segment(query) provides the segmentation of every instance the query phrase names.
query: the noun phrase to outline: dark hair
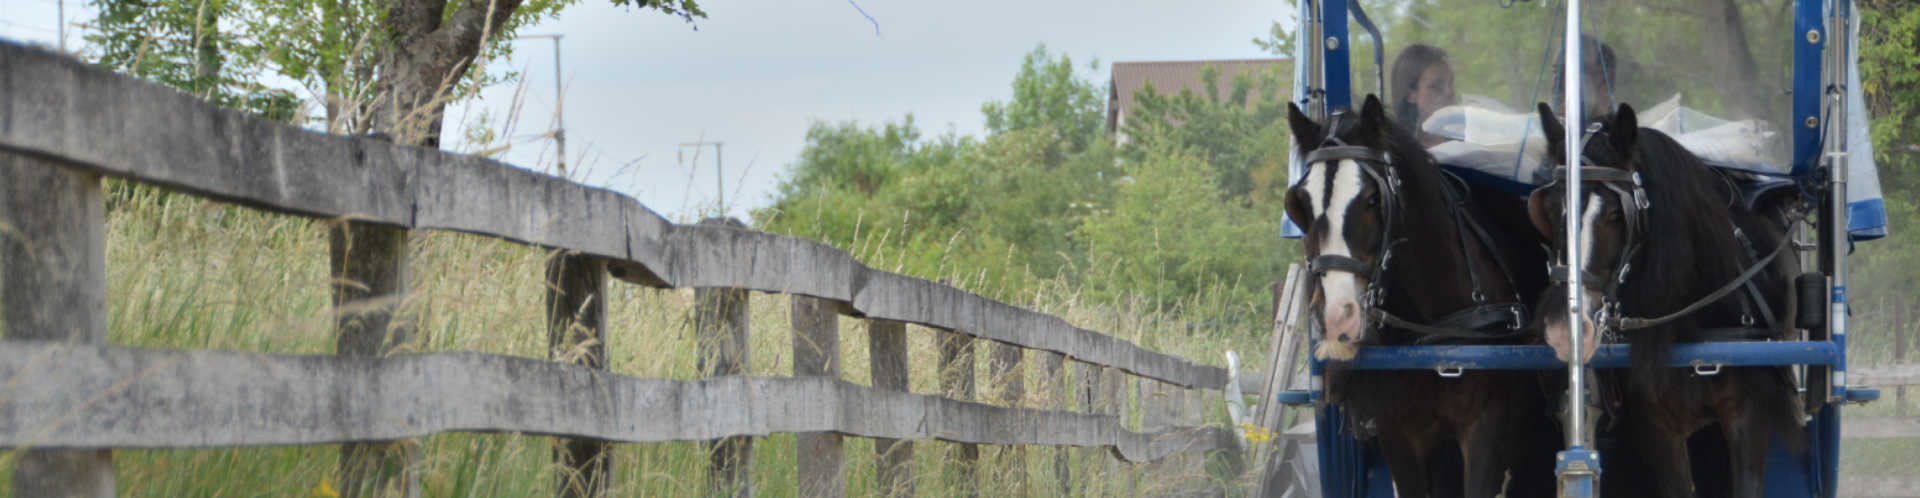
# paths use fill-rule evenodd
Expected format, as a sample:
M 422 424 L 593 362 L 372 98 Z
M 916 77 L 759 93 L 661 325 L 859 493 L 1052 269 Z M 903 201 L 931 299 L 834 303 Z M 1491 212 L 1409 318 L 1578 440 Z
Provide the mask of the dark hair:
M 1582 44 L 1583 77 L 1591 81 L 1595 74 L 1599 76 L 1608 96 L 1616 96 L 1620 90 L 1618 85 L 1620 70 L 1614 51 L 1611 47 L 1592 34 L 1583 34 L 1581 38 Z M 1551 105 L 1564 116 L 1568 114 L 1563 108 L 1565 97 L 1565 51 L 1560 51 L 1553 66 L 1554 82 L 1554 98 Z M 1618 102 L 1607 102 L 1603 103 L 1587 102 L 1589 109 L 1602 108 L 1611 109 Z M 1580 121 L 1577 117 L 1570 117 L 1569 120 Z
M 1418 106 L 1406 100 L 1408 93 L 1417 90 L 1422 75 L 1433 65 L 1449 62 L 1445 50 L 1429 45 L 1415 44 L 1402 49 L 1392 65 L 1392 84 L 1387 96 L 1393 104 L 1393 117 L 1403 125 L 1416 130 L 1420 127 Z

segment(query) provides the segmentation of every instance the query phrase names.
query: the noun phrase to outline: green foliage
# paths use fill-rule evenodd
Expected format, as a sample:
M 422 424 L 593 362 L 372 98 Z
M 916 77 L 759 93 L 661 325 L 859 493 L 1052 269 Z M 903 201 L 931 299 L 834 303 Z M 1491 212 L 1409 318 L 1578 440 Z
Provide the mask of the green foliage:
M 1869 305 L 1912 307 L 1920 298 L 1916 283 L 1920 281 L 1920 254 L 1910 249 L 1920 242 L 1920 233 L 1914 232 L 1912 223 L 1920 214 L 1920 132 L 1912 126 L 1920 116 L 1920 40 L 1920 11 L 1912 1 L 1882 1 L 1861 2 L 1859 8 L 1861 23 L 1859 61 L 1863 88 L 1872 125 L 1871 133 L 1890 226 L 1888 239 L 1860 244 L 1853 259 L 1856 290 L 1875 301 Z M 1882 314 L 1867 327 L 1884 329 L 1904 326 L 1899 316 Z
M 705 12 L 700 9 L 695 0 L 612 0 L 613 4 L 618 6 L 637 7 L 644 9 L 655 9 L 667 14 L 680 17 L 690 24 L 694 22 L 694 18 L 706 18 Z
M 100 12 L 94 23 L 100 28 L 86 39 L 100 49 L 96 62 L 111 69 L 154 81 L 204 98 L 223 106 L 246 110 L 279 121 L 293 121 L 300 105 L 298 96 L 288 90 L 269 88 L 262 84 L 263 62 L 257 58 L 235 56 L 232 51 L 256 42 L 244 33 L 223 32 L 219 27 L 245 13 L 247 6 L 240 0 L 208 0 L 173 2 L 150 2 L 138 0 L 92 0 L 91 5 Z
M 1053 59 L 1043 44 L 1025 56 L 1024 62 L 1013 83 L 1014 94 L 1010 102 L 990 102 L 982 106 L 988 132 L 994 134 L 1051 127 L 1071 145 L 1066 152 L 1078 152 L 1085 149 L 1089 143 L 1100 136 L 1106 116 L 1105 107 L 1108 92 L 1107 87 L 1075 77 L 1071 58 L 1063 54 L 1058 60 Z M 1098 70 L 1098 60 L 1087 65 L 1089 70 Z
M 1280 218 L 1278 203 L 1262 203 L 1253 208 L 1220 201 L 1221 194 L 1202 167 L 1207 161 L 1193 150 L 1162 143 L 1145 152 L 1140 160 L 1129 162 L 1117 204 L 1108 215 L 1090 220 L 1084 229 L 1091 248 L 1088 288 L 1097 297 L 1112 301 L 1138 293 L 1157 309 L 1197 294 L 1208 285 L 1227 283 L 1236 301 L 1259 302 L 1258 287 L 1280 274 L 1285 263 L 1292 261 L 1289 243 L 1280 238 L 1273 221 Z
M 1225 95 L 1219 94 L 1219 72 L 1214 66 L 1203 67 L 1199 78 L 1206 90 L 1203 95 L 1184 88 L 1177 94 L 1162 94 L 1151 85 L 1134 96 L 1135 107 L 1126 125 L 1130 157 L 1141 157 L 1154 148 L 1165 146 L 1189 147 L 1213 168 L 1215 186 L 1231 197 L 1250 197 L 1255 201 L 1278 200 L 1286 188 L 1286 165 L 1290 135 L 1284 118 L 1288 77 L 1280 66 L 1250 74 L 1235 74 Z
M 1128 127 L 1130 143 L 1119 147 L 1104 133 L 1106 87 L 1075 75 L 1070 58 L 1048 54 L 1043 46 L 1028 54 L 1014 81 L 1012 100 L 985 104 L 987 135 L 979 138 L 948 135 L 924 140 L 912 119 L 867 126 L 854 122 L 813 124 L 806 148 L 786 173 L 772 206 L 754 214 L 761 229 L 823 240 L 848 248 L 875 267 L 932 278 L 947 277 L 987 296 L 1019 302 L 1063 284 L 1100 303 L 1223 318 L 1234 324 L 1255 322 L 1264 284 L 1278 278 L 1277 268 L 1292 260 L 1293 244 L 1278 238 L 1277 192 L 1284 190 L 1287 135 L 1277 94 L 1286 87 L 1277 74 L 1240 75 L 1229 93 L 1139 96 L 1142 122 Z
M 1293 57 L 1296 51 L 1295 33 L 1278 21 L 1274 21 L 1266 38 L 1256 38 L 1251 41 L 1266 52 L 1277 57 Z
M 363 115 L 378 96 L 374 85 L 381 51 L 393 42 L 382 27 L 391 3 L 421 0 L 194 0 L 171 2 L 144 0 L 88 0 L 101 14 L 94 20 L 98 30 L 86 39 L 99 49 L 95 62 L 111 69 L 192 93 L 227 107 L 247 110 L 281 121 L 325 120 L 324 128 L 336 132 L 364 132 Z M 478 60 L 511 58 L 515 33 L 525 27 L 558 17 L 560 11 L 580 0 L 526 0 L 509 5 L 506 20 L 486 41 Z M 515 72 L 472 71 L 481 64 L 461 65 L 449 100 L 470 98 L 486 87 L 513 80 Z M 694 0 L 613 0 L 613 4 L 656 10 L 691 21 L 706 17 Z M 265 85 L 269 73 L 292 80 L 309 93 L 320 97 L 325 116 L 302 116 L 302 101 L 294 90 Z M 448 19 L 460 8 L 489 9 L 500 5 L 479 0 L 437 1 Z

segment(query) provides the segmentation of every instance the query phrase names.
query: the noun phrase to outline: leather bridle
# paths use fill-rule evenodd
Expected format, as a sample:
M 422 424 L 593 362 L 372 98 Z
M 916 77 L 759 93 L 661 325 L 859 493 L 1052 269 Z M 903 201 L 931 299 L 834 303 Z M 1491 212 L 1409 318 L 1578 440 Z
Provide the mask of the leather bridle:
M 1472 295 L 1475 305 L 1442 318 L 1431 324 L 1415 323 L 1385 311 L 1385 276 L 1395 248 L 1406 239 L 1393 239 L 1401 208 L 1399 187 L 1401 182 L 1392 166 L 1391 154 L 1367 147 L 1348 145 L 1336 138 L 1329 138 L 1317 149 L 1309 153 L 1303 161 L 1308 167 L 1331 161 L 1352 160 L 1375 186 L 1379 194 L 1382 224 L 1377 251 L 1377 263 L 1369 264 L 1347 256 L 1323 254 L 1309 260 L 1309 270 L 1313 276 L 1321 276 L 1330 271 L 1342 271 L 1367 278 L 1367 287 L 1362 296 L 1364 315 L 1371 326 L 1383 325 L 1412 331 L 1427 336 L 1416 342 L 1426 344 L 1448 339 L 1491 340 L 1518 334 L 1527 320 L 1527 310 L 1518 297 L 1511 303 L 1488 303 L 1467 241 L 1468 237 L 1477 236 L 1483 248 L 1491 252 L 1495 246 L 1489 235 L 1466 212 L 1464 204 L 1448 186 L 1441 186 L 1460 232 L 1461 243 L 1472 282 Z M 1335 113 L 1330 128 L 1336 136 L 1344 113 Z M 1506 273 L 1510 286 L 1513 273 L 1506 270 L 1504 262 L 1496 253 L 1494 259 Z
M 1767 338 L 1775 325 L 1774 315 L 1752 279 L 1792 243 L 1791 237 L 1784 238 L 1781 244 L 1762 259 L 1744 232 L 1736 228 L 1733 235 L 1746 247 L 1748 255 L 1757 261 L 1740 275 L 1717 290 L 1674 313 L 1654 318 L 1623 317 L 1618 293 L 1631 271 L 1634 260 L 1648 235 L 1647 215 L 1650 204 L 1639 174 L 1619 168 L 1596 165 L 1583 155 L 1580 181 L 1598 183 L 1621 206 L 1626 224 L 1624 248 L 1614 261 L 1612 278 L 1603 278 L 1584 269 L 1580 270 L 1583 286 L 1600 293 L 1602 302 L 1596 307 L 1595 323 L 1603 327 L 1602 333 L 1648 328 L 1672 321 L 1705 307 L 1744 287 L 1752 302 L 1743 302 L 1743 327 L 1702 329 L 1703 333 L 1719 340 L 1754 340 Z M 1549 278 L 1557 284 L 1568 281 L 1571 270 L 1562 263 L 1550 267 Z M 1567 167 L 1561 166 L 1554 169 L 1554 184 L 1566 181 Z M 1753 310 L 1756 306 L 1766 328 L 1754 327 Z M 1598 131 L 1593 129 L 1582 140 L 1582 152 L 1587 143 Z M 1573 216 L 1578 206 L 1566 206 L 1563 215 Z M 1799 223 L 1799 217 L 1793 216 L 1794 223 Z

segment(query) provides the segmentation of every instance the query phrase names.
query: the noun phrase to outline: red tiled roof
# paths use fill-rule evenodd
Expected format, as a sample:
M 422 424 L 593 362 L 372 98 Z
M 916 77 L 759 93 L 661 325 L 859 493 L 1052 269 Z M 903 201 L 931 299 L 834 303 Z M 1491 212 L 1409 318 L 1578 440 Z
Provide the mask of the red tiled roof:
M 1231 81 L 1234 76 L 1290 64 L 1291 58 L 1268 58 L 1263 59 L 1127 62 L 1120 62 L 1112 64 L 1112 78 L 1110 84 L 1109 117 L 1108 127 L 1111 132 L 1119 125 L 1118 121 L 1134 104 L 1134 93 L 1144 89 L 1150 80 L 1158 93 L 1165 94 L 1177 94 L 1183 89 L 1189 89 L 1204 96 L 1206 90 L 1201 85 L 1200 76 L 1203 66 L 1214 65 L 1218 75 L 1217 85 L 1219 94 L 1224 98 L 1232 88 Z

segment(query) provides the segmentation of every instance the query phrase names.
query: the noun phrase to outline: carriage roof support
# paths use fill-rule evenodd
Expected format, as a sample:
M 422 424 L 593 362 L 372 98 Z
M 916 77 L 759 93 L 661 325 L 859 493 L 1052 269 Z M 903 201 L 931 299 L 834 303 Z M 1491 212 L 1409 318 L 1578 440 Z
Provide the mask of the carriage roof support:
M 1566 194 L 1565 233 L 1567 240 L 1563 254 L 1569 277 L 1567 281 L 1569 344 L 1568 379 L 1566 433 L 1567 450 L 1559 453 L 1556 469 L 1560 484 L 1560 496 L 1564 498 L 1587 498 L 1596 496 L 1600 470 L 1597 455 L 1587 448 L 1587 403 L 1583 335 L 1598 331 L 1584 330 L 1585 294 L 1581 279 L 1584 271 L 1580 208 L 1581 192 L 1582 141 L 1580 136 L 1584 127 L 1583 91 L 1563 91 L 1566 111 L 1563 142 L 1567 171 L 1564 189 Z M 1580 31 L 1581 0 L 1568 0 L 1565 30 L 1563 77 L 1570 89 L 1584 82 L 1584 51 L 1577 35 Z
M 1795 129 L 1795 174 L 1821 166 L 1827 188 L 1819 205 L 1819 269 L 1828 276 L 1830 307 L 1825 331 L 1814 331 L 1810 339 L 1831 341 L 1841 357 L 1831 368 L 1808 368 L 1807 389 L 1810 395 L 1826 390 L 1825 404 L 1813 425 L 1823 455 L 1819 476 L 1825 496 L 1833 497 L 1838 481 L 1839 406 L 1847 399 L 1845 367 L 1848 308 L 1848 268 L 1845 254 L 1851 249 L 1848 197 L 1847 69 L 1851 63 L 1851 0 L 1796 0 L 1796 17 L 1794 93 Z M 1801 117 L 1802 110 L 1821 114 Z M 1814 375 L 1824 369 L 1827 375 Z M 1827 385 L 1815 384 L 1823 379 Z

